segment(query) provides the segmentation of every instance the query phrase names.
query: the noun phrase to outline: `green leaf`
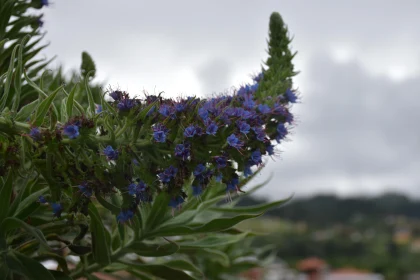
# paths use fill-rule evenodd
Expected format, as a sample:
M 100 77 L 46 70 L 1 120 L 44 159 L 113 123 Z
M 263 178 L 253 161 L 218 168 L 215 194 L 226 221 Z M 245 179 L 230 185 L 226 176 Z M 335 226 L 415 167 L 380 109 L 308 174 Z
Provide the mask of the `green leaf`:
M 274 208 L 284 204 L 291 200 L 292 196 L 288 198 L 283 200 L 276 201 L 269 203 L 265 203 L 253 206 L 249 206 L 239 207 L 236 206 L 232 207 L 216 207 L 210 208 L 210 210 L 219 212 L 230 213 L 244 213 L 251 214 L 266 212 L 266 211 Z
M 73 113 L 74 101 L 75 94 L 77 90 L 78 91 L 79 84 L 75 84 L 73 88 L 71 90 L 68 96 L 66 106 L 67 115 L 68 117 L 72 117 Z
M 26 256 L 20 253 L 16 252 L 10 251 L 6 258 L 6 262 L 9 268 L 16 273 L 21 275 L 29 279 L 55 280 L 52 274 L 41 264 L 33 259 Z
M 203 272 L 197 267 L 190 262 L 184 260 L 178 259 L 180 260 L 174 260 L 168 261 L 162 264 L 163 265 L 176 269 L 182 270 L 184 271 L 188 271 L 201 275 L 203 275 Z
M 170 200 L 170 196 L 167 193 L 161 192 L 155 199 L 153 203 L 152 207 L 146 220 L 146 231 L 151 231 L 156 228 L 164 221 L 165 217 L 168 212 L 168 205 Z
M 49 270 L 50 274 L 51 273 L 55 280 L 74 280 L 68 275 L 67 275 L 63 272 L 59 271 Z
M 95 196 L 97 200 L 102 206 L 110 211 L 114 214 L 118 214 L 121 210 L 120 207 L 118 207 L 104 199 L 99 193 L 96 193 Z
M 147 273 L 163 279 L 174 280 L 172 279 L 181 280 L 195 280 L 195 278 L 180 270 L 174 269 L 168 266 L 164 265 L 156 265 L 140 264 L 132 262 L 125 261 L 121 262 L 121 263 L 125 264 L 130 267 L 130 271 L 131 270 Z
M 9 209 L 11 197 L 13 189 L 13 173 L 11 169 L 10 169 L 8 173 L 8 175 L 4 183 L 0 185 L 0 224 L 7 216 L 7 214 Z
M 53 92 L 53 93 L 40 103 L 37 109 L 35 116 L 34 125 L 37 126 L 41 126 L 45 119 L 45 117 L 53 101 L 57 95 L 60 90 L 65 86 L 63 85 L 62 85 Z
M 210 232 L 214 232 L 226 230 L 243 221 L 249 219 L 258 217 L 263 214 L 258 214 L 254 215 L 240 215 L 230 218 L 223 218 L 215 219 L 205 224 L 197 226 L 179 226 L 171 228 L 160 229 L 149 234 L 151 235 L 156 236 L 172 236 L 193 234 Z
M 33 236 L 44 248 L 48 249 L 49 247 L 45 238 L 41 230 L 31 226 L 23 221 L 13 217 L 7 217 L 1 224 L 0 231 L 0 235 L 5 237 L 7 232 L 16 229 L 23 229 Z
M 88 208 L 90 219 L 91 219 L 90 228 L 92 235 L 92 251 L 94 258 L 96 262 L 102 265 L 106 265 L 111 263 L 111 254 L 109 244 L 107 240 L 105 229 L 100 216 L 94 204 L 90 203 Z
M 21 97 L 22 73 L 24 65 L 23 60 L 23 50 L 25 45 L 30 38 L 29 34 L 22 39 L 21 44 L 19 50 L 18 59 L 18 63 L 17 67 L 15 71 L 14 80 L 14 86 L 15 90 L 14 95 L 14 100 L 13 104 L 12 109 L 13 112 L 17 112 L 17 111 L 19 107 Z
M 211 248 L 216 247 L 223 246 L 238 242 L 240 241 L 248 235 L 246 232 L 238 235 L 223 235 L 209 236 L 199 240 L 179 243 L 180 246 L 182 250 L 189 249 Z
M 10 61 L 9 68 L 7 72 L 7 74 L 6 81 L 2 98 L 0 100 L 0 111 L 1 111 L 7 106 L 7 102 L 10 91 L 10 88 L 13 77 L 16 52 L 20 45 L 18 44 L 14 47 L 13 52 Z
M 138 241 L 136 241 L 128 247 L 127 251 L 135 253 L 140 256 L 151 257 L 158 257 L 171 255 L 175 253 L 179 250 L 179 246 L 175 243 L 173 241 L 163 245 L 159 244 L 148 244 Z
M 213 261 L 220 263 L 222 266 L 227 267 L 230 265 L 230 260 L 228 256 L 223 252 L 219 250 L 208 248 L 204 248 L 202 251 L 206 258 L 210 259 Z
M 35 205 L 39 207 L 39 203 L 37 202 L 40 196 L 47 192 L 49 188 L 47 187 L 46 187 L 31 194 L 24 199 L 22 200 L 14 214 L 14 216 L 20 219 L 24 219 L 28 216 L 23 215 L 27 210 L 31 208 L 34 203 L 35 203 Z
M 39 103 L 39 101 L 38 99 L 22 107 L 17 114 L 15 118 L 16 121 L 26 121 L 35 110 L 37 107 Z
M 21 189 L 20 190 L 18 194 L 13 201 L 8 211 L 8 216 L 14 216 L 14 214 L 16 211 L 19 205 L 22 200 L 23 196 L 24 195 L 27 188 L 29 187 L 29 189 L 34 185 L 37 183 L 37 179 L 32 181 L 31 183 L 28 183 L 29 178 L 27 178 L 23 180 Z
M 88 72 L 85 77 L 85 85 L 88 97 L 89 109 L 91 116 L 94 116 L 95 114 L 96 109 L 95 108 L 94 98 L 91 90 L 89 84 L 89 76 L 93 74 L 95 72 L 92 70 Z

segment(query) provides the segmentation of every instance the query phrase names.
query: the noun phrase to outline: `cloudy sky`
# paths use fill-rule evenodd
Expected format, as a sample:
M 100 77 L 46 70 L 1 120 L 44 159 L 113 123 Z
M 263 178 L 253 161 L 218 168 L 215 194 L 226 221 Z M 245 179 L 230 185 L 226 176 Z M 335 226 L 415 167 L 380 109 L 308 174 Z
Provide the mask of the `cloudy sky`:
M 281 158 L 268 161 L 267 166 L 257 180 L 261 180 L 274 173 L 273 180 L 258 194 L 272 198 L 282 198 L 293 193 L 298 196 L 321 192 L 331 192 L 341 195 L 363 194 L 372 195 L 391 190 L 400 190 L 420 198 L 420 132 L 418 122 L 420 118 L 420 16 L 420 2 L 416 0 L 391 1 L 387 0 L 355 1 L 313 0 L 273 1 L 220 0 L 206 1 L 181 0 L 175 1 L 151 1 L 55 0 L 45 11 L 46 40 L 52 42 L 44 56 L 53 56 L 68 69 L 80 67 L 81 51 L 87 51 L 93 56 L 99 70 L 97 79 L 136 95 L 147 89 L 149 93 L 164 91 L 167 96 L 188 95 L 202 96 L 228 89 L 250 80 L 250 74 L 256 73 L 265 57 L 269 15 L 274 11 L 280 12 L 294 37 L 293 48 L 299 52 L 294 62 L 301 74 L 295 79 L 295 84 L 301 93 L 302 101 L 293 108 L 297 121 L 289 142 L 280 146 Z

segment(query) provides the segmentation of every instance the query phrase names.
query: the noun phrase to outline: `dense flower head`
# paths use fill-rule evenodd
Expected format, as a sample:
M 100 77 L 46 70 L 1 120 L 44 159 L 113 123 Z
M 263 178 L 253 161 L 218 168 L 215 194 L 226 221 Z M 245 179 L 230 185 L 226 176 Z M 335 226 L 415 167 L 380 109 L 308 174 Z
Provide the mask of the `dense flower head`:
M 117 221 L 120 223 L 125 223 L 132 219 L 134 216 L 134 215 L 133 211 L 129 210 L 122 210 L 117 216 Z
M 70 139 L 74 139 L 78 137 L 79 135 L 79 126 L 73 124 L 69 124 L 69 125 L 64 126 L 63 130 L 63 134 L 69 137 Z

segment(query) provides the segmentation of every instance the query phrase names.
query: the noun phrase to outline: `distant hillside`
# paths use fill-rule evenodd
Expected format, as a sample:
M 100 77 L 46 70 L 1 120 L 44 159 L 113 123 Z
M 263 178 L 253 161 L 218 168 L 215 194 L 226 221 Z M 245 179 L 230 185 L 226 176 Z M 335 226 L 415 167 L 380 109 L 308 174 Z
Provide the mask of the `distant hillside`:
M 420 201 L 412 200 L 405 195 L 394 193 L 388 193 L 374 198 L 357 197 L 345 198 L 340 198 L 334 195 L 317 195 L 310 198 L 298 199 L 294 199 L 285 205 L 269 212 L 266 215 L 280 218 L 292 221 L 300 221 L 305 222 L 311 226 L 322 227 L 339 223 L 347 223 L 353 221 L 358 218 L 375 219 L 381 220 L 386 217 L 394 215 L 420 219 Z M 244 197 L 238 205 L 253 205 L 265 202 L 264 200 L 253 197 Z

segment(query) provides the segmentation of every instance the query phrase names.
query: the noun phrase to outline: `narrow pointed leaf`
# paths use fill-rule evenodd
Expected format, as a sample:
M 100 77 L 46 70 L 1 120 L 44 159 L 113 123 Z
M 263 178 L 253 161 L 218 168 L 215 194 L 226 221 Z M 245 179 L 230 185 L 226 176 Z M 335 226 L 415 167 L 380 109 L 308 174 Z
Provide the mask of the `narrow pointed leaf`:
M 44 100 L 40 103 L 37 109 L 35 116 L 34 125 L 37 126 L 41 126 L 44 121 L 46 115 L 53 101 L 57 95 L 58 93 L 64 86 L 62 85 L 57 89 L 49 96 Z
M 102 220 L 94 204 L 90 203 L 89 206 L 89 215 L 91 220 L 90 227 L 92 234 L 92 247 L 93 251 L 92 251 L 94 258 L 96 262 L 102 265 L 106 265 L 111 263 L 111 254 L 109 245 L 111 245 L 107 242 L 106 231 L 103 224 Z

